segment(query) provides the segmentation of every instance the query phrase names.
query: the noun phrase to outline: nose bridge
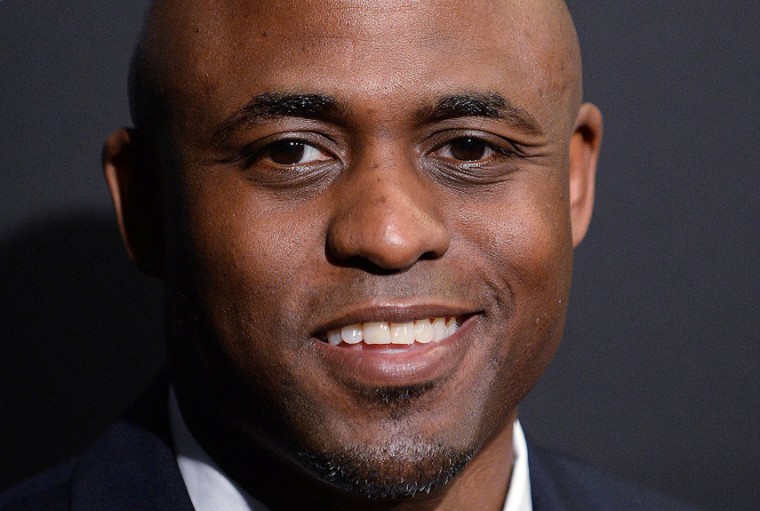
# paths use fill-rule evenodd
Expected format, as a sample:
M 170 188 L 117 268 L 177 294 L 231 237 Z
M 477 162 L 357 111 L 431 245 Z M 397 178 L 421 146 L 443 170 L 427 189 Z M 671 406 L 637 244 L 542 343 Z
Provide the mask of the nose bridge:
M 449 247 L 449 234 L 429 181 L 416 170 L 414 160 L 400 151 L 368 151 L 347 170 L 338 193 L 339 206 L 331 224 L 328 235 L 328 247 L 332 255 L 342 261 L 357 257 L 369 261 L 374 265 L 387 270 L 400 270 L 411 266 L 421 258 L 434 259 L 442 256 Z

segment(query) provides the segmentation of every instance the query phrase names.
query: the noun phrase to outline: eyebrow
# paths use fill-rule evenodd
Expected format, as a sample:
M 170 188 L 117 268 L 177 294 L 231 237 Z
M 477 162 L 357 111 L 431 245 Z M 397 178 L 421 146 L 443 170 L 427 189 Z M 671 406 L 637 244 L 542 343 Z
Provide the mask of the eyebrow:
M 330 96 L 319 94 L 280 94 L 264 93 L 254 97 L 245 105 L 226 118 L 215 131 L 213 135 L 214 139 L 223 141 L 232 133 L 237 130 L 256 123 L 280 117 L 298 117 L 308 119 L 335 121 L 342 117 L 344 109 L 336 99 Z
M 480 117 L 503 120 L 515 127 L 530 134 L 537 135 L 543 133 L 540 123 L 528 112 L 515 106 L 499 93 L 492 92 L 484 94 L 464 94 L 450 95 L 442 97 L 432 107 L 421 109 L 417 114 L 418 120 L 423 123 L 438 122 L 448 119 L 463 117 Z
M 214 140 L 224 141 L 228 136 L 238 130 L 257 123 L 281 117 L 296 117 L 340 123 L 347 114 L 347 109 L 334 97 L 322 94 L 312 94 L 264 93 L 254 97 L 245 105 L 233 113 L 221 123 L 212 136 Z M 440 97 L 434 105 L 419 109 L 415 116 L 419 123 L 430 123 L 464 117 L 479 117 L 504 120 L 511 125 L 530 134 L 537 135 L 543 133 L 539 123 L 530 113 L 511 104 L 509 100 L 496 92 L 482 94 L 478 93 L 457 94 Z

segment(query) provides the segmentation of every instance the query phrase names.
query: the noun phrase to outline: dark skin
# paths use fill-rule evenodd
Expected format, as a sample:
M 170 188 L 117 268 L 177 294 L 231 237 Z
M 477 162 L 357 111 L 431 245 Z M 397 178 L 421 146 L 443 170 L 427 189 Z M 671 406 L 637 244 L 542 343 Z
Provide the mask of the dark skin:
M 132 258 L 143 269 L 167 283 L 170 366 L 180 405 L 193 434 L 226 472 L 272 509 L 502 509 L 512 461 L 512 427 L 518 404 L 548 365 L 560 341 L 569 290 L 573 247 L 583 239 L 591 216 L 595 170 L 602 129 L 598 108 L 581 102 L 580 61 L 573 25 L 562 1 L 404 2 L 340 1 L 210 2 L 159 2 L 152 12 L 141 53 L 150 85 L 164 101 L 161 129 L 144 125 L 115 132 L 105 144 L 104 165 L 124 239 Z M 329 331 L 351 324 L 410 321 L 438 317 L 456 317 L 459 329 L 441 342 L 359 350 L 327 343 Z

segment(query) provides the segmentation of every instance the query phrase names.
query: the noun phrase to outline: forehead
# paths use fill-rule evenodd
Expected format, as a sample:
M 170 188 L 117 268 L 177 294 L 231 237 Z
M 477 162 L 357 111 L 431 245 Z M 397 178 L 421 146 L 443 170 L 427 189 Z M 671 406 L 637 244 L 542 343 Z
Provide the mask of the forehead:
M 549 116 L 574 86 L 573 61 L 563 3 L 538 0 L 475 0 L 466 2 L 436 1 L 321 0 L 219 1 L 178 2 L 177 7 L 168 1 L 159 15 L 163 20 L 163 60 L 170 62 L 169 85 L 174 103 L 202 103 L 219 111 L 237 108 L 261 92 L 299 91 L 328 93 L 345 101 L 373 99 L 386 105 L 402 106 L 408 101 L 418 104 L 420 98 L 437 96 L 455 91 L 500 91 L 518 105 L 534 110 L 538 118 Z

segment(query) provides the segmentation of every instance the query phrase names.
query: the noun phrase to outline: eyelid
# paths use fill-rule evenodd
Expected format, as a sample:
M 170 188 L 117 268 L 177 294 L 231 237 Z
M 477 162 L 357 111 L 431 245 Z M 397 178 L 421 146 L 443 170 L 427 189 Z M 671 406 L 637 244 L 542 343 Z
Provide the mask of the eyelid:
M 333 160 L 341 160 L 337 147 L 337 143 L 330 137 L 323 134 L 311 132 L 285 132 L 267 136 L 245 145 L 238 151 L 240 156 L 238 160 L 242 161 L 246 167 L 254 165 L 266 156 L 267 151 L 273 144 L 289 141 L 297 142 L 314 148 L 321 153 L 330 157 L 327 159 L 304 163 L 287 165 L 270 162 L 269 165 L 285 168 L 289 167 L 293 168 L 304 167 L 309 165 L 323 163 Z
M 293 193 L 309 193 L 323 189 L 330 184 L 344 163 L 339 152 L 340 145 L 330 138 L 320 134 L 311 132 L 280 132 L 256 140 L 236 149 L 234 155 L 226 162 L 235 166 L 238 173 L 247 180 L 265 188 L 273 190 L 288 189 Z M 295 141 L 313 147 L 328 158 L 292 164 L 277 163 L 266 155 L 272 144 L 285 141 Z
M 334 158 L 332 154 L 328 151 L 323 150 L 314 144 L 300 140 L 286 138 L 269 143 L 261 148 L 259 154 L 270 159 L 274 164 L 286 167 L 295 167 L 307 165 L 317 162 L 323 162 Z M 300 158 L 307 158 L 306 161 L 291 163 L 281 163 L 274 160 L 274 153 L 278 145 L 283 143 L 298 144 L 303 148 L 303 153 Z
M 503 136 L 487 132 L 469 129 L 446 129 L 434 133 L 429 139 L 429 150 L 425 151 L 427 154 L 434 153 L 449 144 L 459 139 L 468 138 L 479 140 L 496 153 L 505 156 L 520 156 L 524 153 L 515 142 Z

